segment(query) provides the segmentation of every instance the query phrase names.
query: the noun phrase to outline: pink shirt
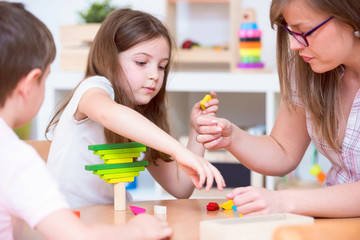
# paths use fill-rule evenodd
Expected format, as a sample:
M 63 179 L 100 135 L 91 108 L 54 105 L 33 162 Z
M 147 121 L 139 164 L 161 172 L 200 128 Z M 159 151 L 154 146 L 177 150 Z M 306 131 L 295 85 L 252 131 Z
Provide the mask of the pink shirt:
M 337 152 L 332 149 L 323 141 L 319 140 L 317 136 L 315 136 L 312 130 L 313 126 L 308 113 L 306 113 L 307 125 L 308 132 L 318 151 L 323 155 L 328 158 L 332 165 L 327 174 L 325 179 L 324 186 L 330 186 L 343 183 L 351 182 L 355 182 L 360 180 L 360 91 L 359 89 L 354 99 L 352 107 L 349 116 L 344 139 L 343 140 L 341 152 Z

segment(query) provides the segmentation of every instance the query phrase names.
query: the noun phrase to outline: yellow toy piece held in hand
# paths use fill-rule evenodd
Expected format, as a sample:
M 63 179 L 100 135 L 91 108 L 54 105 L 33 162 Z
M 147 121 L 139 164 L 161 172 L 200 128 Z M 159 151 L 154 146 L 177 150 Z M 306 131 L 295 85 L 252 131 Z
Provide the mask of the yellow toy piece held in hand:
M 200 105 L 203 111 L 204 110 L 206 109 L 205 104 L 207 102 L 212 99 L 210 95 L 206 94 L 208 95 L 205 95 L 205 96 L 200 103 Z

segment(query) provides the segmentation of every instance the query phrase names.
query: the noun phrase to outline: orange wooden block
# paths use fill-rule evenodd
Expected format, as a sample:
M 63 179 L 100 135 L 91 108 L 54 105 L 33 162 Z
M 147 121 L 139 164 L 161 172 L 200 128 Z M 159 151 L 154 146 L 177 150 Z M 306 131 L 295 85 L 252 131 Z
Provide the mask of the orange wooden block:
M 79 218 L 80 218 L 80 211 L 74 210 L 72 210 L 75 215 Z
M 260 41 L 255 41 L 257 42 L 239 42 L 239 48 L 261 48 L 261 46 L 262 46 Z
M 326 176 L 327 175 L 322 172 L 320 172 L 317 176 L 318 181 L 321 183 L 323 183 L 325 180 Z

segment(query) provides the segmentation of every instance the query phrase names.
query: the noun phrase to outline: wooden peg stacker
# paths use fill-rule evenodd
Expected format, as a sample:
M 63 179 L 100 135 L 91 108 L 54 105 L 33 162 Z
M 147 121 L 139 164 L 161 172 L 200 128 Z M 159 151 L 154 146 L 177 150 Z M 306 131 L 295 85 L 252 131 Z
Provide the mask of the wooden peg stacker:
M 100 155 L 100 158 L 104 160 L 104 164 L 85 165 L 85 170 L 93 171 L 93 174 L 99 175 L 99 178 L 104 179 L 106 183 L 114 183 L 114 206 L 115 210 L 126 210 L 126 195 L 125 182 L 133 182 L 135 176 L 139 176 L 139 172 L 145 170 L 145 167 L 149 165 L 149 161 L 140 161 L 134 162 L 134 158 L 140 157 L 142 152 L 146 152 L 146 146 L 136 142 L 131 142 L 129 143 L 110 144 L 94 145 L 89 145 L 88 149 L 93 151 L 95 155 Z

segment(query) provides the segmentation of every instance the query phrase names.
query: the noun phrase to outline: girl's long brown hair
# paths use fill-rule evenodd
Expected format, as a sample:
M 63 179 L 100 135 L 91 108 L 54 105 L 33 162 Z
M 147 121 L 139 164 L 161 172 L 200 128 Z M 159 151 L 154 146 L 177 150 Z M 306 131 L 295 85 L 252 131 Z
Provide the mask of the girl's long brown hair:
M 314 127 L 313 129 L 319 138 L 324 140 L 332 148 L 338 152 L 341 148 L 341 144 L 338 137 L 339 114 L 341 114 L 340 83 L 341 76 L 343 72 L 343 66 L 339 66 L 334 69 L 324 73 L 316 73 L 311 69 L 310 65 L 302 60 L 298 53 L 290 50 L 289 36 L 282 26 L 286 24 L 282 12 L 291 0 L 273 0 L 270 9 L 270 20 L 273 28 L 277 27 L 277 63 L 282 99 L 289 107 L 294 106 L 292 99 L 294 87 L 296 88 L 297 95 L 301 103 L 309 114 Z M 360 1 L 356 0 L 302 0 L 309 6 L 316 11 L 328 14 L 358 30 L 360 29 Z
M 125 77 L 118 59 L 118 54 L 140 43 L 162 37 L 168 41 L 169 47 L 172 50 L 172 40 L 168 31 L 161 21 L 149 14 L 144 12 L 128 9 L 117 9 L 110 14 L 101 25 L 99 30 L 90 48 L 85 77 L 83 81 L 92 76 L 105 76 L 111 83 L 115 93 L 115 101 L 120 104 L 130 107 L 146 117 L 155 124 L 169 134 L 170 130 L 167 117 L 166 100 L 166 85 L 171 63 L 171 50 L 169 54 L 169 62 L 165 69 L 164 79 L 162 87 L 158 94 L 146 105 L 134 105 L 124 91 L 120 79 Z M 46 130 L 47 133 L 56 126 L 63 111 L 72 97 L 77 87 L 65 97 L 62 104 L 50 122 Z M 105 128 L 104 131 L 107 143 L 119 143 L 132 141 Z M 156 150 L 147 148 L 145 159 L 156 162 L 157 157 L 166 161 L 171 161 L 169 156 Z

